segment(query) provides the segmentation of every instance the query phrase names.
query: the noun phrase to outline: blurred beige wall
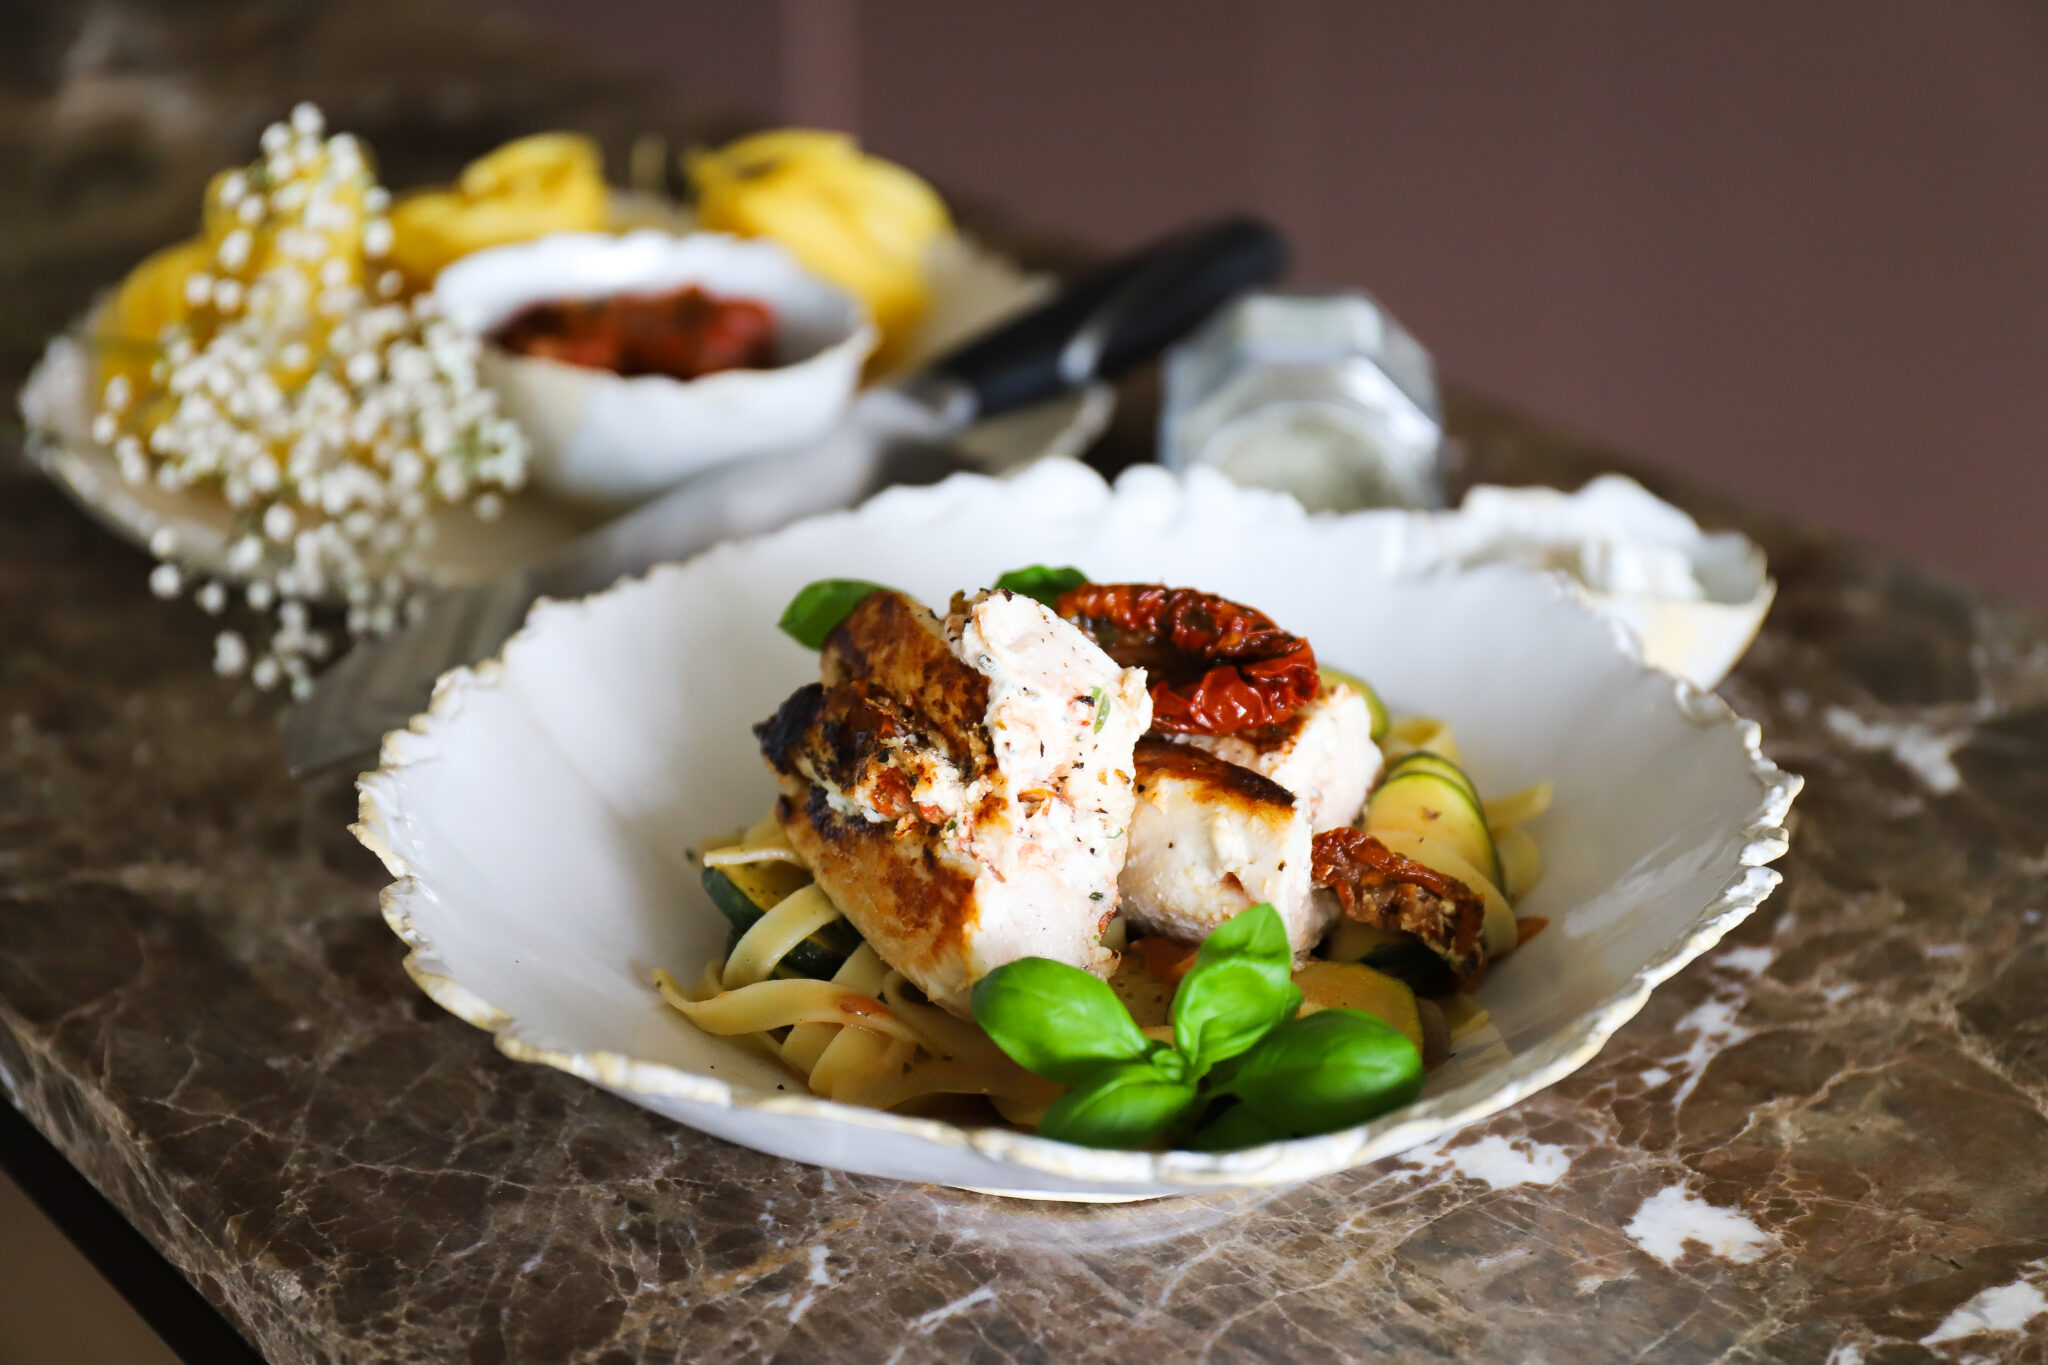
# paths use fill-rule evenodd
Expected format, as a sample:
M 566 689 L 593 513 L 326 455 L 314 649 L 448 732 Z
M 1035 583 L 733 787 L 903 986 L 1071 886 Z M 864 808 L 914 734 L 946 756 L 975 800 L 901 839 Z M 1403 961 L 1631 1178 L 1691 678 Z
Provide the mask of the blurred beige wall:
M 4 1172 L 0 1174 L 0 1365 L 176 1365 L 176 1356 Z
M 1355 0 L 1039 0 L 1019 6 L 900 0 L 475 0 L 517 10 L 624 61 L 669 73 L 706 97 L 779 119 L 837 124 L 954 188 L 1012 206 L 1030 220 L 1115 246 L 1220 206 L 1252 206 L 1278 219 L 1298 243 L 1304 280 L 1360 283 L 1376 291 L 1433 347 L 1446 371 L 1560 423 L 1641 451 L 1770 505 L 1868 538 L 2013 595 L 2048 604 L 2048 176 L 2048 9 L 2018 3 L 1837 0 L 1793 6 L 1752 0 L 1696 5 L 1469 3 L 1427 5 Z

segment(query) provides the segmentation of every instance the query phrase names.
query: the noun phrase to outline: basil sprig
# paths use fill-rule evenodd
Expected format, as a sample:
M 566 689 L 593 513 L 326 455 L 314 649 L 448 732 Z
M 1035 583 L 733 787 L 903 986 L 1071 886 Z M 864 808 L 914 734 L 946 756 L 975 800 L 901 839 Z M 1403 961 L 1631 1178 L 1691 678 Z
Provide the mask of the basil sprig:
M 1081 1084 L 1103 1067 L 1144 1059 L 1152 1047 L 1108 984 L 1089 973 L 1052 959 L 1030 957 L 1010 963 L 978 981 L 971 996 L 975 1018 L 1004 1051 L 1028 1071 L 1064 1084 Z
M 785 609 L 777 627 L 808 649 L 819 650 L 828 636 L 873 592 L 889 590 L 880 585 L 863 580 L 834 578 L 814 581 L 800 590 Z
M 1261 903 L 1220 925 L 1203 944 L 1172 1000 L 1173 1044 L 1146 1039 L 1109 986 L 1085 971 L 1043 958 L 1021 958 L 980 979 L 971 994 L 974 1017 L 1001 1049 L 1028 1071 L 1072 1086 L 1040 1123 L 1041 1135 L 1086 1146 L 1122 1148 L 1147 1145 L 1168 1134 L 1192 1134 L 1192 1145 L 1201 1150 L 1228 1150 L 1355 1125 L 1415 1099 L 1422 1082 L 1422 1058 L 1404 1034 L 1367 1013 L 1335 1008 L 1297 1017 L 1303 996 L 1291 980 L 1292 957 L 1283 924 L 1272 906 Z
M 1270 905 L 1260 905 L 1238 915 L 1218 927 L 1201 946 L 1171 1005 L 1176 1046 L 1200 1076 L 1218 1064 L 1247 1052 L 1277 1025 L 1295 1016 L 1303 996 L 1292 980 L 1292 953 L 1282 921 Z
M 1035 565 L 1007 572 L 997 579 L 993 587 L 1033 598 L 1050 608 L 1055 607 L 1060 595 L 1089 581 L 1088 576 L 1077 568 Z
M 1424 1078 L 1419 1054 L 1407 1037 L 1380 1019 L 1360 1011 L 1333 1008 L 1290 1020 L 1273 1029 L 1234 1067 L 1222 1091 L 1236 1096 L 1258 1117 L 1300 1133 L 1321 1133 L 1352 1126 L 1416 1098 Z

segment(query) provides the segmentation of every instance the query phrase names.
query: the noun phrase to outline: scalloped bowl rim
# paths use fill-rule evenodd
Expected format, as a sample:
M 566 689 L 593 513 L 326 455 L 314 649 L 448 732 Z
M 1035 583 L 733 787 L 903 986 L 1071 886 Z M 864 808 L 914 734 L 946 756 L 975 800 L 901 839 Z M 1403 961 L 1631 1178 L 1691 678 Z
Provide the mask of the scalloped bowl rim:
M 1804 781 L 1763 756 L 1760 726 L 1737 715 L 1720 697 L 1644 663 L 1631 631 L 1596 612 L 1562 573 L 1518 574 L 1547 583 L 1561 604 L 1599 620 L 1625 663 L 1665 683 L 1682 720 L 1701 727 L 1732 727 L 1758 789 L 1733 871 L 1675 941 L 1637 968 L 1627 984 L 1535 1047 L 1514 1056 L 1507 1075 L 1492 1072 L 1359 1127 L 1227 1153 L 1108 1151 L 1074 1146 L 1005 1127 L 978 1128 L 843 1104 L 801 1092 L 765 1094 L 662 1062 L 604 1049 L 570 1052 L 521 1038 L 517 1019 L 446 973 L 412 911 L 412 898 L 432 893 L 381 831 L 399 812 L 384 808 L 379 791 L 397 787 L 413 762 L 432 761 L 434 736 L 461 721 L 471 696 L 503 685 L 507 654 L 561 618 L 587 613 L 606 596 L 689 571 L 690 560 L 625 578 L 605 592 L 572 601 L 541 600 L 498 657 L 442 675 L 428 710 L 384 738 L 377 768 L 360 776 L 356 837 L 382 860 L 395 879 L 379 895 L 383 918 L 409 948 L 403 968 L 425 994 L 449 1012 L 492 1035 L 497 1049 L 512 1059 L 551 1066 L 627 1096 L 667 1097 L 731 1110 L 806 1116 L 972 1151 L 1044 1177 L 1133 1190 L 1128 1197 L 1296 1182 L 1394 1155 L 1490 1116 L 1565 1077 L 1592 1058 L 1643 1006 L 1654 988 L 1707 951 L 1760 905 L 1782 879 L 1769 865 L 1787 849 L 1786 817 Z M 1000 483 L 980 475 L 958 475 L 929 489 L 893 490 L 840 517 L 864 515 L 884 498 L 938 497 L 960 483 Z M 1068 461 L 1044 461 L 1022 478 L 1101 479 Z M 1142 466 L 1118 480 L 1112 499 L 1133 483 L 1176 477 Z M 744 544 L 803 534 L 814 518 Z M 1035 1198 L 1061 1198 L 1056 1190 L 992 1190 Z M 1222 477 L 1195 470 L 1188 478 L 1223 483 Z

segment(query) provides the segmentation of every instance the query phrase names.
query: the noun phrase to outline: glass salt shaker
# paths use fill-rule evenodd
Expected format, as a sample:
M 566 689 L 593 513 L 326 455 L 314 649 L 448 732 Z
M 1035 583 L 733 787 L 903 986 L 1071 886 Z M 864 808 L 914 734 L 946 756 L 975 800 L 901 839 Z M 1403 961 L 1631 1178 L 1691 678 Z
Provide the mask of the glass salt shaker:
M 1291 492 L 1311 510 L 1339 511 L 1381 506 L 1435 508 L 1444 503 L 1441 406 L 1429 354 L 1378 302 L 1360 291 L 1319 296 L 1248 294 L 1225 308 L 1166 356 L 1160 448 L 1162 462 L 1175 471 L 1208 464 L 1237 483 Z

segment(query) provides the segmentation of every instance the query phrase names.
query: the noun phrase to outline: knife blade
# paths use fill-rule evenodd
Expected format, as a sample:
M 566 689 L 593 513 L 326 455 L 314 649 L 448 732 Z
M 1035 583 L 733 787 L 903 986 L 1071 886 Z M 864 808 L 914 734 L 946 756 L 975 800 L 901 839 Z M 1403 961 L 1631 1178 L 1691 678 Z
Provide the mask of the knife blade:
M 519 628 L 535 600 L 584 596 L 664 561 L 687 558 L 723 541 L 772 531 L 803 517 L 850 506 L 891 485 L 929 483 L 975 467 L 957 453 L 952 442 L 969 424 L 1123 372 L 1179 339 L 1235 294 L 1278 277 L 1287 262 L 1286 246 L 1274 228 L 1250 217 L 1230 217 L 1177 233 L 1075 281 L 1048 301 L 946 355 L 912 379 L 864 393 L 837 427 L 814 442 L 711 469 L 583 536 L 551 558 L 484 583 L 429 593 L 409 626 L 382 638 L 360 642 L 319 678 L 311 695 L 288 709 L 282 721 L 285 758 L 296 775 L 373 752 L 383 735 L 425 708 L 437 679 L 450 669 L 491 656 Z

